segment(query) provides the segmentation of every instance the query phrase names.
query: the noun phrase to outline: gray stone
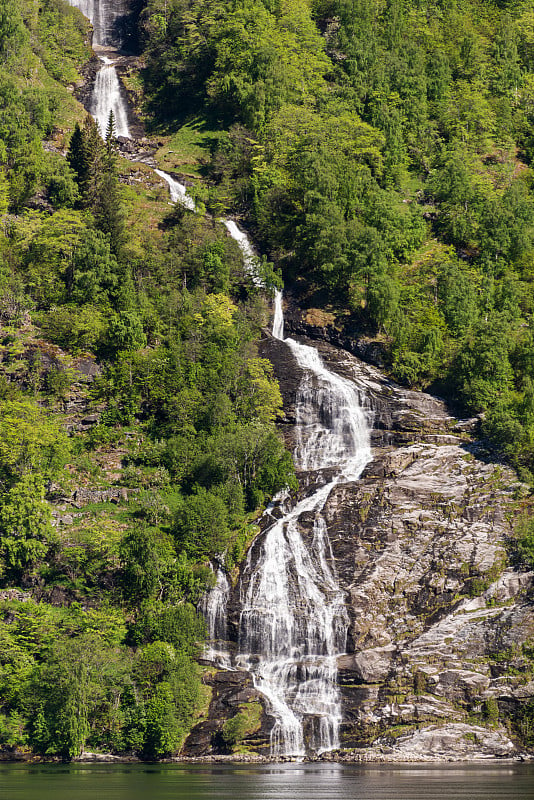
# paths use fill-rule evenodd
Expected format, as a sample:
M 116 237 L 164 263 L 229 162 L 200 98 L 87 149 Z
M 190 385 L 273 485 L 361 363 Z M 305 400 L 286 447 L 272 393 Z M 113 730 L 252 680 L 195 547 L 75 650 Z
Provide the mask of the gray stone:
M 481 448 L 468 437 L 477 428 L 478 420 L 457 421 L 442 401 L 427 394 L 408 391 L 396 385 L 373 367 L 323 342 L 315 342 L 328 367 L 353 380 L 361 389 L 373 427 L 373 458 L 357 483 L 335 485 L 325 504 L 324 513 L 339 581 L 346 594 L 350 621 L 346 654 L 338 657 L 339 681 L 343 707 L 342 746 L 360 748 L 354 760 L 437 760 L 514 757 L 518 752 L 504 730 L 483 727 L 483 703 L 494 697 L 506 715 L 534 696 L 534 684 L 521 684 L 521 659 L 512 655 L 534 636 L 534 611 L 527 599 L 534 575 L 508 565 L 508 545 L 518 507 L 515 499 L 520 485 L 512 471 L 479 455 Z M 284 343 L 266 338 L 261 354 L 272 359 L 283 392 L 285 419 L 280 427 L 289 445 L 294 441 L 294 402 L 300 374 Z M 218 702 L 210 713 L 220 715 L 231 706 L 231 672 L 228 678 L 218 677 Z M 230 600 L 229 635 L 235 644 L 239 627 L 239 594 L 235 589 Z M 300 474 L 300 496 L 329 476 Z M 259 752 L 266 752 L 270 718 L 266 713 Z M 391 734 L 401 725 L 419 727 L 409 735 L 397 737 Z M 234 694 L 244 691 L 243 683 L 234 687 Z M 478 713 L 479 725 L 467 723 Z M 304 534 L 311 521 L 301 520 Z

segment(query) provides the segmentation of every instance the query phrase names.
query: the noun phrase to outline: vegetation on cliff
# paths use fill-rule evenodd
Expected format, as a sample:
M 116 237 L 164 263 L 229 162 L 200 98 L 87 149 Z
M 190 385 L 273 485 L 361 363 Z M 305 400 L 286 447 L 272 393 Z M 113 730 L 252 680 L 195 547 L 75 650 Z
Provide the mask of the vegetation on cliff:
M 533 244 L 534 210 L 530 164 L 532 156 L 533 16 L 528 2 L 414 2 L 410 0 L 278 0 L 243 0 L 230 4 L 207 0 L 149 0 L 142 17 L 148 66 L 145 77 L 151 114 L 171 127 L 195 114 L 226 130 L 213 151 L 209 172 L 213 183 L 208 205 L 224 204 L 247 213 L 262 245 L 310 304 L 328 302 L 352 336 L 363 331 L 382 339 L 393 376 L 413 387 L 436 387 L 472 414 L 485 413 L 485 433 L 528 481 L 534 467 L 534 419 L 532 381 Z
M 209 558 L 234 566 L 244 556 L 261 505 L 283 486 L 295 487 L 294 469 L 275 427 L 282 399 L 269 363 L 257 354 L 256 342 L 266 318 L 266 300 L 244 269 L 239 249 L 214 219 L 169 206 L 167 194 L 145 167 L 124 162 L 115 149 L 112 118 L 105 143 L 72 94 L 90 54 L 87 22 L 64 0 L 4 0 L 0 9 L 0 713 L 0 745 L 68 759 L 89 748 L 158 758 L 177 751 L 207 699 L 195 661 L 205 632 L 194 606 L 213 579 Z M 246 215 L 264 251 L 306 301 L 326 303 L 348 331 L 370 334 L 383 341 L 392 375 L 414 387 L 438 386 L 472 413 L 485 412 L 485 432 L 527 480 L 534 470 L 533 309 L 534 208 L 531 171 L 534 17 L 528 4 L 349 0 L 148 0 L 142 4 L 136 33 L 147 66 L 142 75 L 147 121 L 184 139 L 195 125 L 208 155 L 196 195 L 209 211 L 236 210 Z M 519 549 L 526 560 L 532 557 L 532 530 L 526 521 Z M 240 734 L 229 725 L 225 733 L 229 743 Z
M 194 605 L 214 578 L 207 561 L 215 557 L 231 568 L 240 558 L 255 529 L 252 522 L 268 496 L 294 481 L 293 465 L 274 426 L 282 400 L 269 363 L 257 355 L 255 344 L 265 316 L 265 301 L 244 271 L 240 250 L 216 222 L 168 205 L 168 198 L 149 171 L 124 164 L 116 151 L 112 116 L 105 141 L 69 92 L 89 54 L 87 21 L 63 0 L 47 0 L 38 7 L 32 1 L 4 4 L 0 13 L 0 90 L 2 94 L 0 140 L 0 314 L 1 320 L 0 425 L 0 745 L 68 759 L 89 748 L 154 758 L 176 752 L 207 697 L 195 662 L 206 631 Z

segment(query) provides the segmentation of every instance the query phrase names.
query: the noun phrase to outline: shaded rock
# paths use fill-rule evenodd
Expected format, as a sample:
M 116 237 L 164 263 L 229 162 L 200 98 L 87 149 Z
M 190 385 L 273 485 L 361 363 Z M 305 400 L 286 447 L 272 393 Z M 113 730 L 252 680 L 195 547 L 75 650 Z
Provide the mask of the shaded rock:
M 80 508 L 90 503 L 118 502 L 123 501 L 127 501 L 129 492 L 125 487 L 114 487 L 107 489 L 100 490 L 96 489 L 88 489 L 81 487 L 76 490 L 72 496 L 71 501 L 76 507 Z
M 338 658 L 338 669 L 343 677 L 339 680 L 347 679 L 347 675 L 353 680 L 360 681 L 364 683 L 379 683 L 385 680 L 391 669 L 391 661 L 394 648 L 377 648 L 373 649 L 365 650 L 349 655 L 343 655 Z
M 480 420 L 456 420 L 441 399 L 401 388 L 372 366 L 322 342 L 315 342 L 327 367 L 352 380 L 361 391 L 362 403 L 372 427 L 373 458 L 358 481 L 335 485 L 323 509 L 339 582 L 346 594 L 349 623 L 346 654 L 338 656 L 338 675 L 343 715 L 341 741 L 343 748 L 364 748 L 353 759 L 388 760 L 428 760 L 514 757 L 519 752 L 503 729 L 484 728 L 483 706 L 490 698 L 498 701 L 499 712 L 511 719 L 534 694 L 534 685 L 521 679 L 521 647 L 534 638 L 534 611 L 528 600 L 534 575 L 508 565 L 508 549 L 522 487 L 512 471 L 489 460 L 478 443 L 470 438 Z M 286 345 L 266 336 L 261 345 L 262 355 L 271 359 L 283 392 L 285 417 L 280 428 L 290 446 L 294 440 L 295 400 L 301 373 Z M 229 708 L 253 688 L 234 677 L 218 678 L 217 701 L 210 712 L 220 721 Z M 234 587 L 229 604 L 228 635 L 234 644 L 238 639 L 240 595 Z M 301 473 L 299 498 L 328 479 L 328 474 Z M 253 748 L 268 753 L 268 734 L 273 720 L 264 712 L 261 743 Z M 299 522 L 304 537 L 309 536 L 313 521 L 304 514 Z M 261 533 L 250 549 L 253 560 L 261 542 Z M 414 726 L 414 732 L 405 735 L 405 726 Z

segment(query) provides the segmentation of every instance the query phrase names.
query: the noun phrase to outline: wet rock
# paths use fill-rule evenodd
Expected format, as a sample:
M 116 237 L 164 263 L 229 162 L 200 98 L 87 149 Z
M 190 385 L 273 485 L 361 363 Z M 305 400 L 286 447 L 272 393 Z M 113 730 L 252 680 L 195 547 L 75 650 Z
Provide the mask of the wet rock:
M 353 380 L 361 390 L 362 403 L 373 426 L 373 457 L 359 481 L 335 485 L 323 510 L 339 582 L 346 593 L 349 618 L 347 653 L 338 657 L 338 678 L 343 708 L 342 747 L 360 748 L 354 760 L 436 760 L 515 757 L 519 752 L 503 729 L 484 727 L 483 705 L 492 699 L 510 719 L 534 694 L 534 684 L 521 680 L 521 647 L 534 637 L 534 612 L 529 600 L 534 575 L 508 564 L 508 547 L 523 488 L 511 470 L 491 461 L 474 436 L 480 419 L 457 420 L 441 399 L 401 388 L 370 365 L 321 341 L 315 343 L 329 368 Z M 285 417 L 280 427 L 289 444 L 294 440 L 295 399 L 301 373 L 284 343 L 265 337 L 261 354 L 271 359 L 283 393 Z M 250 688 L 234 678 L 219 678 L 218 700 L 212 711 L 222 719 L 221 703 L 227 709 Z M 239 592 L 234 588 L 229 605 L 229 636 L 237 641 L 240 606 Z M 299 497 L 328 478 L 317 473 L 302 474 Z M 268 752 L 269 715 L 264 713 L 261 752 Z M 314 522 L 304 515 L 301 521 L 303 536 L 308 536 Z M 408 734 L 404 726 L 415 726 Z

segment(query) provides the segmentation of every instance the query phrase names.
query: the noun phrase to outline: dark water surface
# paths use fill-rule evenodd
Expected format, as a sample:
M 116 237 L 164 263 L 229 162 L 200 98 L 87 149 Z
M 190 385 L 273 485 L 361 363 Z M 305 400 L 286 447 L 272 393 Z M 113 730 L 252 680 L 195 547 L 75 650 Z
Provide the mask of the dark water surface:
M 534 798 L 534 765 L 472 766 L 447 765 L 443 766 L 351 765 L 323 764 L 253 765 L 204 765 L 200 766 L 164 765 L 78 765 L 72 766 L 46 765 L 34 766 L 1 764 L 0 769 L 0 800 L 524 800 Z

